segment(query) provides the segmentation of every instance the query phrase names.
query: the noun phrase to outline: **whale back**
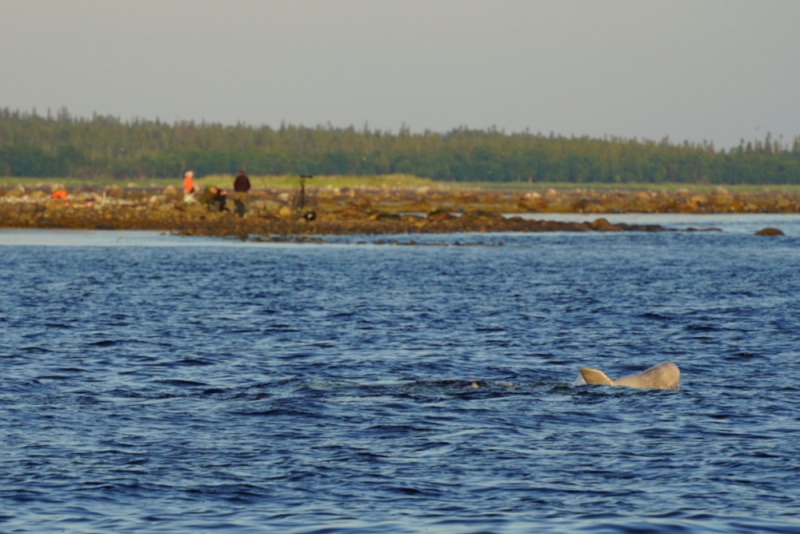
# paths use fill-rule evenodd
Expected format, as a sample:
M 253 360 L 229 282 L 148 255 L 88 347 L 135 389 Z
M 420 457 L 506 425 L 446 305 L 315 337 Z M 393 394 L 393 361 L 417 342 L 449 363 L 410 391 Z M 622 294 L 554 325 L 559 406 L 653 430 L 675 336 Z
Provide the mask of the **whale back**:
M 627 376 L 616 380 L 611 380 L 602 372 L 598 370 L 585 368 L 580 370 L 580 372 L 587 384 L 600 384 L 618 386 L 625 386 L 637 388 L 649 388 L 656 389 L 675 390 L 679 389 L 680 371 L 676 365 L 668 361 L 663 362 L 650 368 L 639 374 Z

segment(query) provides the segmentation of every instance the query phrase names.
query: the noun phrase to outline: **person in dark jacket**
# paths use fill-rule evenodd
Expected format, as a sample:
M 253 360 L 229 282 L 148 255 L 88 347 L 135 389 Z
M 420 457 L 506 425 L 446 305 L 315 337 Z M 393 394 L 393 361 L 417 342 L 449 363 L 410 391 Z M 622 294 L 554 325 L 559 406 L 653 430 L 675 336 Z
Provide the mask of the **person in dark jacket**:
M 242 169 L 234 180 L 234 188 L 235 192 L 233 197 L 236 207 L 236 212 L 241 216 L 245 214 L 247 195 L 251 187 L 249 179 Z
M 243 170 L 240 170 L 237 176 L 234 181 L 234 188 L 235 192 L 240 193 L 238 192 L 246 193 L 250 190 L 251 186 L 248 176 L 246 176 Z

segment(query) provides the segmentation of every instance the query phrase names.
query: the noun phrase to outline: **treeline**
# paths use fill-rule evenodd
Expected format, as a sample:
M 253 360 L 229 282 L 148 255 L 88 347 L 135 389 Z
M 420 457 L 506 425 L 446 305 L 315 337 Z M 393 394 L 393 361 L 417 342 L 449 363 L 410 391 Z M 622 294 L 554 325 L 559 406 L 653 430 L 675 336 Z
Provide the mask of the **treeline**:
M 800 136 L 790 146 L 767 135 L 765 139 L 744 143 L 732 150 L 716 150 L 712 144 L 628 139 L 576 137 L 459 128 L 446 133 L 412 133 L 405 127 L 398 132 L 349 128 L 291 126 L 283 124 L 278 128 L 184 122 L 169 123 L 145 120 L 122 121 L 114 117 L 96 115 L 90 118 L 72 118 L 64 108 L 54 116 L 3 109 L 0 113 L 0 176 L 51 176 L 139 178 L 180 176 L 188 168 L 201 175 L 234 172 L 241 168 L 254 175 L 316 174 L 363 175 L 406 173 L 437 180 L 510 182 L 515 181 L 584 183 L 589 182 L 647 183 L 800 184 Z

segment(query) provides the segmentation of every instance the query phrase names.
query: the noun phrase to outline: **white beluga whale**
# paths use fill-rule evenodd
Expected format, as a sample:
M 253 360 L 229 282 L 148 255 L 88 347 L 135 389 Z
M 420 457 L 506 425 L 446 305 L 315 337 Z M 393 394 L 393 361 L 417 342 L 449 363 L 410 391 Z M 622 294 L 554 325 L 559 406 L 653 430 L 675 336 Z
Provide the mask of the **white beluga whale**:
M 613 386 L 625 386 L 637 388 L 649 388 L 656 389 L 675 390 L 679 389 L 680 371 L 676 365 L 667 360 L 636 375 L 625 376 L 616 380 L 612 380 L 603 372 L 595 369 L 587 368 L 580 369 L 580 374 L 586 384 L 590 385 L 599 384 Z

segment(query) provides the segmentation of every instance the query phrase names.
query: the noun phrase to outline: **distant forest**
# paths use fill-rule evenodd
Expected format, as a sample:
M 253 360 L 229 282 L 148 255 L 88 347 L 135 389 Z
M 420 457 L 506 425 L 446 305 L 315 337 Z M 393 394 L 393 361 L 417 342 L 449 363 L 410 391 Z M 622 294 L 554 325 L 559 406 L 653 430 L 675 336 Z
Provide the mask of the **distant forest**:
M 180 176 L 188 168 L 200 175 L 233 173 L 240 168 L 253 175 L 313 174 L 318 175 L 373 175 L 403 173 L 445 181 L 609 183 L 800 184 L 800 136 L 789 145 L 768 135 L 762 140 L 743 142 L 731 150 L 716 150 L 712 144 L 629 139 L 577 137 L 458 128 L 446 133 L 412 133 L 405 126 L 397 132 L 327 126 L 307 127 L 282 124 L 279 128 L 185 122 L 169 123 L 145 120 L 122 121 L 109 115 L 75 119 L 63 108 L 55 116 L 0 109 L 0 176 L 53 177 L 113 177 L 121 179 Z

